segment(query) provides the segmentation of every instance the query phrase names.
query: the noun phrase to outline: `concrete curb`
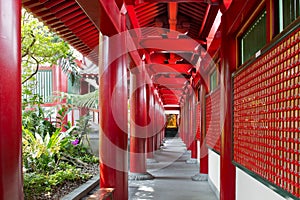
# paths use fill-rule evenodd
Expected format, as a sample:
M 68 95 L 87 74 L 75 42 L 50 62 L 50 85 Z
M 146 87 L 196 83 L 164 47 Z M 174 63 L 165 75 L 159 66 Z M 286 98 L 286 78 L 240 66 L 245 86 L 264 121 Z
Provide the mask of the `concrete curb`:
M 70 193 L 61 198 L 61 200 L 79 200 L 84 197 L 88 195 L 89 192 L 99 184 L 100 178 L 99 174 L 97 174 L 85 183 L 83 184 L 79 187 L 74 190 Z

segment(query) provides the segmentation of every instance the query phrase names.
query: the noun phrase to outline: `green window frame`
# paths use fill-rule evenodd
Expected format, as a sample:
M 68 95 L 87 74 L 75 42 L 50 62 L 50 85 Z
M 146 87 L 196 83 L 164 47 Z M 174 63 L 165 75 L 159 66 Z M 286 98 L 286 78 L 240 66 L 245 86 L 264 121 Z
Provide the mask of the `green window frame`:
M 44 103 L 48 103 L 52 102 L 53 89 L 52 80 L 52 70 L 41 70 L 37 72 L 36 77 L 36 85 L 35 89 L 33 93 L 36 94 L 38 94 L 43 97 L 43 99 Z
M 217 71 L 215 68 L 210 75 L 210 92 L 212 92 L 217 88 L 218 84 L 218 78 Z
M 279 0 L 279 26 L 280 32 L 284 30 L 287 26 L 297 19 L 300 15 L 300 0 Z
M 241 62 L 241 64 L 245 63 L 248 60 L 258 52 L 265 45 L 267 41 L 266 24 L 266 17 L 267 13 L 265 9 L 255 21 L 251 25 L 245 32 L 241 37 L 240 42 Z

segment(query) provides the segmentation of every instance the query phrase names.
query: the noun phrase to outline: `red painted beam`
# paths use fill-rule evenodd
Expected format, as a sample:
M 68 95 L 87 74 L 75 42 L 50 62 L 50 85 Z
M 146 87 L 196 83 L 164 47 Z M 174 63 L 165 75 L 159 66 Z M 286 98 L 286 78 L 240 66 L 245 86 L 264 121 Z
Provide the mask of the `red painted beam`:
M 104 0 L 88 0 L 90 1 L 82 0 L 76 0 L 76 1 L 84 11 L 86 14 L 95 25 L 101 32 L 103 35 L 112 36 L 119 33 L 120 31 L 120 24 L 121 14 L 119 9 L 115 2 L 116 1 Z
M 202 24 L 200 29 L 199 32 L 198 36 L 200 36 L 202 33 L 207 21 L 208 16 L 211 6 L 209 5 L 207 5 L 204 17 L 203 18 Z
M 164 105 L 171 105 L 178 104 L 180 103 L 176 100 L 165 100 L 167 101 L 163 100 L 162 100 Z
M 182 90 L 172 90 L 165 88 L 161 89 L 160 88 L 159 92 L 165 94 L 173 94 L 177 95 L 182 93 Z
M 148 66 L 156 73 L 154 74 L 167 73 L 178 74 L 182 74 L 189 75 L 190 73 L 190 71 L 193 67 L 193 65 L 189 64 L 149 64 Z
M 1 70 L 0 77 L 1 82 L 0 109 L 0 164 L 0 199 L 6 200 L 19 200 L 23 199 L 22 167 L 22 156 L 21 149 L 22 145 L 21 112 L 21 34 L 21 0 L 0 0 L 0 12 L 3 19 L 0 22 L 0 52 L 1 50 L 0 59 L 0 66 Z
M 162 98 L 162 100 L 165 104 L 165 102 L 171 103 L 169 102 L 174 102 L 174 104 L 178 103 L 180 101 L 176 98 L 170 98 L 166 99 Z
M 173 2 L 180 3 L 189 2 L 206 3 L 214 5 L 219 5 L 219 0 L 125 0 L 125 3 L 128 5 L 136 5 L 144 3 L 166 3 Z
M 170 52 L 179 52 L 177 51 L 184 52 L 197 52 L 201 45 L 197 41 L 190 39 L 181 39 L 173 38 L 163 39 L 160 37 L 154 37 L 150 38 L 145 38 L 140 40 L 140 44 L 143 48 L 147 49 L 151 49 L 164 50 Z
M 48 9 L 57 5 L 65 1 L 63 0 L 58 0 L 54 1 L 52 0 L 53 1 L 49 1 L 43 4 L 47 9 L 48 7 Z
M 160 77 L 153 80 L 154 85 L 155 84 L 166 85 L 181 85 L 183 86 L 186 82 L 187 80 L 184 78 L 170 78 Z
M 179 105 L 178 107 L 169 106 L 167 105 L 163 107 L 165 108 L 163 109 L 168 110 L 180 110 L 180 109 Z M 177 102 L 176 106 L 178 104 Z
M 127 14 L 132 26 L 131 28 L 136 29 L 140 30 L 137 32 L 136 33 L 136 37 L 140 37 L 141 35 L 140 29 L 139 29 L 140 27 L 136 14 L 136 12 L 134 8 L 134 6 L 132 6 L 128 5 L 127 7 L 126 5 L 127 13 Z
M 64 4 L 57 5 L 51 8 L 50 7 L 50 12 L 52 13 L 56 13 L 69 7 L 76 4 L 76 2 L 74 1 L 69 1 L 67 2 L 62 3 Z M 76 5 L 77 7 L 79 6 L 77 5 Z M 48 10 L 47 12 L 49 12 Z
M 170 94 L 167 94 L 161 93 L 160 92 L 162 99 L 179 99 L 177 98 L 181 95 Z
M 54 14 L 55 12 L 55 16 L 60 19 L 62 17 L 66 15 L 68 15 L 75 11 L 79 11 L 79 13 L 82 13 L 82 11 L 78 5 L 74 5 L 68 6 L 68 4 L 64 5 L 65 8 L 60 10 L 59 9 L 55 9 L 55 11 L 53 8 L 54 13 L 53 11 Z

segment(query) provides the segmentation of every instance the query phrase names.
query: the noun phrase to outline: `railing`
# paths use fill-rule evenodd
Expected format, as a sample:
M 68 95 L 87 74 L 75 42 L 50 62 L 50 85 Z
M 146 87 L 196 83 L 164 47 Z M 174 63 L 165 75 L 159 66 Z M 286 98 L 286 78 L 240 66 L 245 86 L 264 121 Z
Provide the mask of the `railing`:
M 235 74 L 233 78 L 234 87 L 234 105 L 233 118 L 234 126 L 233 137 L 234 161 L 236 165 L 279 193 L 285 196 L 300 198 L 300 65 L 300 30 L 299 25 L 284 35 L 264 51 L 259 57 Z

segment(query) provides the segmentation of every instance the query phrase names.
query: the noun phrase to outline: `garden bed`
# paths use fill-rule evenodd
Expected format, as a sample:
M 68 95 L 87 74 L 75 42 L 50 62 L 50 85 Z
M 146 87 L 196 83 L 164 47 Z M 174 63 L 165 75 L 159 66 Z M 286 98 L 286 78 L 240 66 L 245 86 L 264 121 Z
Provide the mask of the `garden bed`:
M 56 200 L 60 199 L 74 190 L 79 187 L 83 184 L 89 180 L 89 179 L 84 180 L 82 179 L 77 179 L 79 180 L 70 181 L 66 181 L 52 188 L 51 191 L 46 191 L 39 193 L 34 193 L 34 190 L 31 194 L 30 192 L 30 196 L 26 195 L 24 199 L 27 200 Z M 97 164 L 91 164 L 86 167 L 81 169 L 81 173 L 84 173 L 92 175 L 91 176 L 91 178 L 98 174 L 99 174 L 99 165 Z

